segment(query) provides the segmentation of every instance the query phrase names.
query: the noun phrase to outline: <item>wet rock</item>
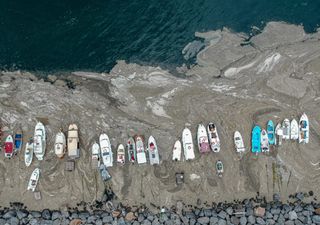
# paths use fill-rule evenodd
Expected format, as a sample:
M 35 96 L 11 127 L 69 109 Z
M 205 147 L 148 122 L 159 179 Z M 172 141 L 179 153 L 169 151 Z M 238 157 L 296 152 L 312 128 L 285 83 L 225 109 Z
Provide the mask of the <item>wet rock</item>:
M 248 222 L 252 224 L 255 224 L 256 220 L 254 216 L 252 215 L 251 214 L 248 218 Z
M 207 217 L 201 217 L 197 219 L 197 222 L 201 224 L 208 224 L 210 221 L 211 220 Z
M 266 224 L 265 220 L 260 217 L 257 217 L 256 219 L 256 223 L 259 224 L 263 225 Z
M 290 211 L 289 214 L 289 219 L 292 220 L 296 220 L 298 217 L 295 211 Z

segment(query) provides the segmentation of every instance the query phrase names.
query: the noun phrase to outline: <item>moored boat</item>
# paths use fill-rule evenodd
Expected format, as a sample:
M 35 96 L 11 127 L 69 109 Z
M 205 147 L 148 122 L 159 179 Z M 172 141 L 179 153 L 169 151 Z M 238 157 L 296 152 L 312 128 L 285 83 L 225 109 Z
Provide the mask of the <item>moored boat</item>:
M 33 149 L 34 147 L 33 142 L 33 138 L 30 138 L 28 142 L 26 143 L 25 152 L 24 158 L 25 164 L 28 168 L 31 165 L 33 157 Z
M 13 150 L 14 146 L 12 135 L 8 135 L 5 140 L 5 144 L 4 149 L 5 157 L 10 159 L 12 157 L 14 149 Z
M 64 155 L 66 151 L 66 140 L 65 136 L 63 132 L 59 131 L 56 135 L 55 139 L 55 143 L 54 147 L 55 153 L 59 158 L 63 158 Z
M 209 143 L 208 136 L 205 126 L 203 124 L 199 124 L 198 126 L 197 137 L 199 152 L 201 153 L 205 153 L 210 152 L 210 147 Z
M 291 125 L 289 119 L 286 118 L 286 120 L 285 118 L 282 124 L 282 129 L 283 133 L 282 137 L 285 141 L 286 140 L 290 139 L 290 127 Z
M 219 159 L 216 163 L 216 167 L 217 175 L 220 177 L 222 177 L 224 171 L 224 167 L 222 161 L 220 160 Z
M 44 125 L 40 122 L 38 122 L 35 127 L 34 138 L 34 153 L 37 159 L 41 161 L 43 158 L 45 153 L 46 147 L 46 134 Z
M 143 164 L 147 162 L 145 150 L 142 136 L 138 135 L 135 138 L 136 149 L 137 159 L 137 163 L 139 164 Z
M 182 139 L 184 154 L 185 159 L 187 160 L 191 160 L 195 158 L 194 150 L 194 146 L 191 132 L 188 128 L 184 128 L 182 135 Z
M 236 151 L 237 153 L 241 153 L 245 152 L 245 148 L 244 144 L 243 139 L 240 132 L 239 131 L 235 131 L 234 136 L 234 145 L 235 143 Z
M 275 143 L 275 131 L 274 124 L 272 120 L 269 120 L 267 123 L 267 133 L 269 144 L 270 145 L 274 145 Z
M 211 150 L 214 152 L 219 152 L 220 150 L 220 141 L 216 126 L 215 125 L 214 123 L 210 122 L 207 127 L 209 139 Z
M 257 125 L 253 127 L 252 132 L 252 136 L 251 140 L 252 146 L 251 145 L 252 149 L 252 152 L 257 154 L 261 152 L 261 130 L 260 126 Z
M 136 147 L 135 142 L 133 137 L 130 137 L 127 142 L 127 146 L 128 158 L 129 162 L 130 162 L 134 163 L 136 160 Z
M 293 119 L 292 119 L 291 124 L 290 128 L 291 126 L 290 136 L 292 140 L 298 140 L 299 136 L 299 126 L 297 120 Z
M 124 165 L 125 163 L 125 149 L 123 145 L 121 144 L 120 144 L 117 149 L 117 163 L 121 165 Z
M 159 164 L 160 164 L 160 160 L 158 147 L 155 139 L 153 136 L 150 136 L 148 140 L 148 149 L 149 155 L 150 165 Z
M 261 132 L 261 151 L 264 152 L 269 152 L 269 145 L 268 134 L 264 128 Z
M 300 119 L 299 124 L 299 143 L 308 143 L 309 141 L 309 121 L 307 115 L 304 113 L 303 113 Z
M 91 161 L 92 165 L 92 169 L 98 169 L 100 165 L 100 148 L 99 144 L 95 142 L 92 146 L 91 150 L 92 154 L 92 159 Z
M 72 159 L 76 159 L 80 157 L 79 140 L 78 128 L 76 124 L 70 124 L 68 130 L 67 145 L 68 153 L 68 157 Z
M 177 140 L 174 145 L 173 149 L 173 153 L 172 160 L 176 161 L 180 161 L 181 159 L 181 142 L 178 140 Z
M 30 191 L 34 192 L 38 183 L 39 178 L 40 174 L 40 170 L 41 169 L 37 168 L 32 172 L 28 185 L 27 190 L 32 190 Z
M 23 136 L 22 131 L 20 128 L 16 133 L 14 139 L 14 148 L 15 146 L 14 152 L 18 153 L 21 149 L 23 144 Z
M 282 143 L 282 139 L 283 133 L 282 125 L 279 123 L 278 123 L 275 129 L 275 133 L 277 138 L 276 137 L 275 142 L 279 147 Z
M 113 165 L 113 155 L 111 145 L 109 138 L 107 134 L 101 134 L 99 138 L 100 143 L 100 147 L 102 159 L 105 166 L 108 167 L 112 167 Z

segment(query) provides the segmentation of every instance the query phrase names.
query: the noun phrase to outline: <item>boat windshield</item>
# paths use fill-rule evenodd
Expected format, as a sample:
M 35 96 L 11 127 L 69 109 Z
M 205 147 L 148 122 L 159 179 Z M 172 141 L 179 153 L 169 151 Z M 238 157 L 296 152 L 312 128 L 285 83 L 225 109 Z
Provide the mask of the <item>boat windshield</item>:
M 104 151 L 103 156 L 109 156 L 110 155 L 109 152 L 105 152 Z

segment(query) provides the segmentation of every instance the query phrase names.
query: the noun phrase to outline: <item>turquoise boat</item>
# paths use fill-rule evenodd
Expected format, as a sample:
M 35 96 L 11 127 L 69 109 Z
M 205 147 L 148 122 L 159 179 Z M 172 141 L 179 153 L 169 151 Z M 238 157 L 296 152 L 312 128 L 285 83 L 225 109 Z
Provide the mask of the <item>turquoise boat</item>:
M 252 130 L 252 152 L 257 154 L 261 152 L 261 130 L 260 126 L 256 125 Z
M 267 130 L 269 145 L 274 145 L 275 143 L 275 129 L 274 124 L 272 120 L 269 120 L 267 123 Z

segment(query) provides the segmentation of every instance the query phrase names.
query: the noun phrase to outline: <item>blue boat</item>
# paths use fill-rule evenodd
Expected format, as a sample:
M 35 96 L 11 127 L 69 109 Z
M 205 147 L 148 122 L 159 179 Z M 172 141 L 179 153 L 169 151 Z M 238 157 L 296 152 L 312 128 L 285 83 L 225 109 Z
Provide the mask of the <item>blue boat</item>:
M 275 129 L 274 124 L 272 120 L 269 120 L 267 123 L 267 130 L 269 145 L 274 145 L 275 143 Z
M 22 144 L 22 132 L 18 132 L 15 134 L 14 141 L 15 152 L 19 152 L 21 150 Z
M 257 154 L 261 152 L 261 130 L 260 126 L 256 125 L 252 130 L 252 152 Z

